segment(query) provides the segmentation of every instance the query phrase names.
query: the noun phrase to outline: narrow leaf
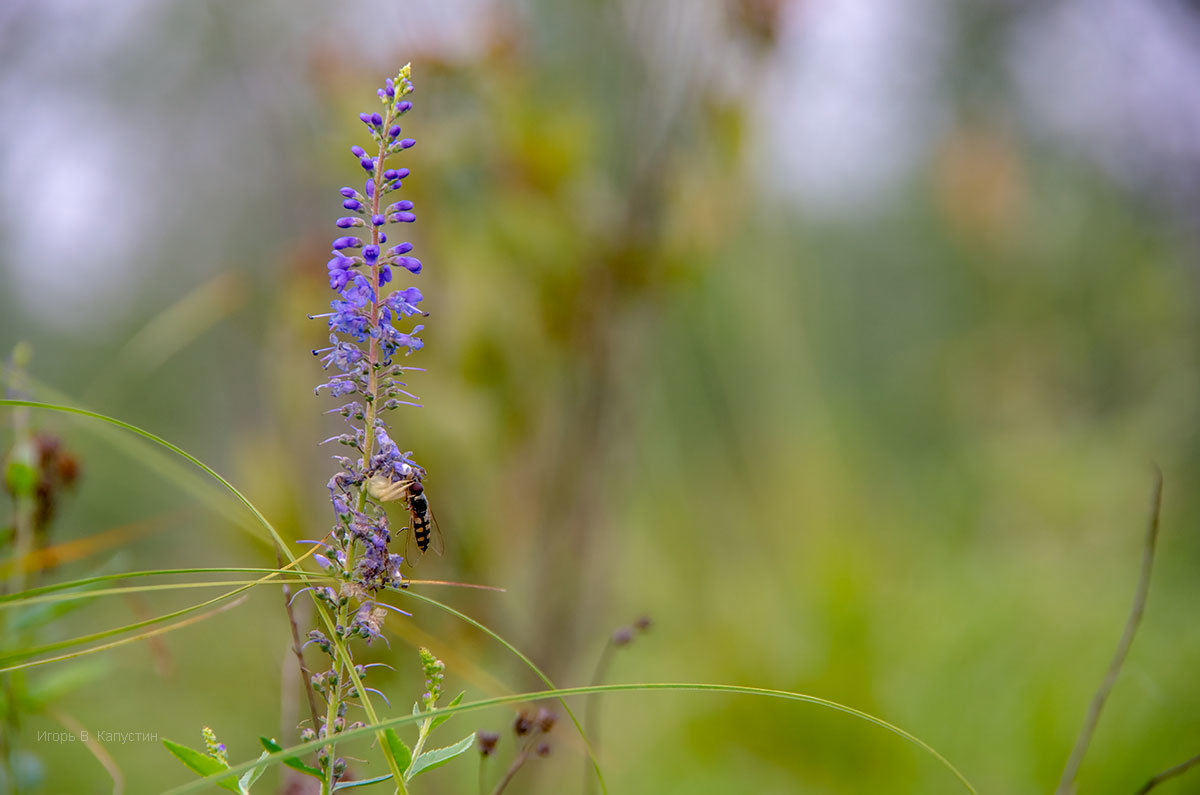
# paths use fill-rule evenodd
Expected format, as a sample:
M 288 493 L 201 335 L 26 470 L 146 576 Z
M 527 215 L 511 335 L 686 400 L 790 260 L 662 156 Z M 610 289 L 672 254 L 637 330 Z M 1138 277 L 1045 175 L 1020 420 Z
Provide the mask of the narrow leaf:
M 220 762 L 204 753 L 164 738 L 163 743 L 166 748 L 170 752 L 186 766 L 200 776 L 205 777 L 222 772 L 228 768 Z M 215 781 L 218 786 L 236 793 L 241 793 L 232 776 Z
M 367 779 L 354 781 L 343 781 L 333 786 L 334 791 L 339 791 L 345 789 L 361 787 L 392 780 L 393 776 L 390 774 Z
M 454 745 L 429 751 L 422 754 L 415 760 L 407 776 L 410 780 L 420 773 L 431 770 L 446 764 L 455 758 L 469 751 L 473 746 L 476 739 L 475 733 L 471 733 Z
M 284 765 L 300 772 L 318 779 L 323 778 L 323 773 L 318 769 L 304 763 L 299 759 L 295 757 L 286 757 L 282 760 Z M 275 740 L 264 737 L 260 737 L 260 743 L 267 751 L 273 754 L 280 753 L 283 749 Z
M 453 716 L 450 714 L 444 714 L 438 716 L 433 719 L 430 727 L 430 731 L 438 727 L 450 719 Z M 447 706 L 450 707 L 454 707 L 461 703 L 465 695 L 465 691 L 461 691 Z
M 268 765 L 258 765 L 245 773 L 239 780 L 239 785 L 244 793 L 249 793 L 253 785 L 261 776 L 265 771 Z M 268 751 L 264 751 L 257 760 L 261 762 L 270 755 Z
M 390 748 L 400 770 L 406 772 L 412 761 L 412 752 L 408 747 L 400 738 L 394 729 L 388 728 L 384 733 L 387 743 Z

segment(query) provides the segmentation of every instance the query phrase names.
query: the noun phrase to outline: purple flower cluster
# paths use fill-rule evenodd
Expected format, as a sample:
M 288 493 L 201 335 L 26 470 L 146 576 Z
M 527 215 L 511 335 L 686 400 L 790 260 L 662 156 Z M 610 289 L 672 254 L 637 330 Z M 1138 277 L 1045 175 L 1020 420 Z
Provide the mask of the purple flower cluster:
M 400 556 L 389 552 L 391 536 L 386 513 L 368 495 L 368 482 L 393 483 L 420 478 L 425 472 L 390 438 L 382 413 L 403 405 L 418 405 L 401 378 L 406 368 L 396 360 L 422 347 L 422 325 L 411 326 L 410 317 L 427 315 L 419 306 L 424 297 L 416 287 L 389 287 L 397 273 L 420 274 L 422 262 L 411 255 L 412 243 L 389 244 L 388 233 L 394 225 L 414 222 L 413 202 L 395 197 L 410 169 L 389 167 L 388 160 L 416 144 L 412 138 L 402 138 L 398 121 L 413 105 L 406 97 L 413 91 L 408 65 L 378 91 L 383 111 L 359 114 L 372 139 L 373 153 L 354 145 L 350 150 L 367 176 L 361 188 L 345 187 L 339 190 L 346 215 L 336 221 L 337 228 L 358 232 L 335 238 L 327 268 L 330 287 L 337 294 L 326 313 L 310 316 L 327 320 L 330 346 L 313 351 L 330 375 L 316 390 L 326 389 L 336 398 L 349 399 L 329 413 L 340 413 L 351 425 L 350 431 L 330 439 L 353 449 L 353 454 L 333 456 L 341 468 L 327 483 L 337 522 L 317 561 L 364 594 L 401 583 Z M 374 637 L 378 633 L 357 618 L 345 630 L 348 636 Z
M 396 361 L 422 347 L 421 325 L 412 325 L 411 317 L 427 315 L 419 306 L 424 297 L 417 288 L 391 285 L 397 274 L 419 274 L 422 262 L 411 255 L 411 243 L 388 244 L 388 231 L 393 225 L 414 222 L 413 203 L 394 196 L 410 173 L 407 168 L 388 168 L 388 159 L 415 145 L 413 139 L 400 137 L 399 118 L 412 108 L 410 69 L 407 65 L 378 92 L 383 111 L 359 114 L 371 137 L 373 154 L 356 145 L 350 150 L 366 174 L 362 188 L 343 187 L 340 192 L 345 215 L 335 222 L 340 230 L 356 230 L 335 238 L 327 268 L 330 287 L 336 294 L 327 312 L 309 317 L 326 319 L 330 346 L 313 351 L 330 376 L 315 391 L 326 389 L 342 403 L 328 413 L 340 414 L 349 424 L 347 431 L 325 440 L 351 449 L 333 457 L 340 467 L 327 483 L 336 523 L 319 545 L 315 559 L 333 578 L 334 584 L 310 587 L 322 614 L 322 628 L 310 631 L 307 640 L 332 658 L 330 667 L 309 676 L 310 692 L 326 699 L 325 715 L 313 714 L 314 726 L 305 730 L 304 740 L 325 739 L 362 723 L 346 723 L 347 706 L 371 692 L 383 694 L 362 684 L 369 666 L 354 665 L 349 641 L 383 639 L 382 626 L 388 610 L 399 610 L 378 600 L 377 591 L 406 584 L 399 568 L 404 558 L 391 552 L 392 532 L 381 502 L 405 499 L 409 487 L 424 477 L 424 471 L 392 440 L 382 414 L 401 405 L 419 405 L 401 379 L 406 369 Z M 316 755 L 323 774 L 323 790 L 332 789 L 348 768 L 344 759 L 334 759 L 332 741 Z

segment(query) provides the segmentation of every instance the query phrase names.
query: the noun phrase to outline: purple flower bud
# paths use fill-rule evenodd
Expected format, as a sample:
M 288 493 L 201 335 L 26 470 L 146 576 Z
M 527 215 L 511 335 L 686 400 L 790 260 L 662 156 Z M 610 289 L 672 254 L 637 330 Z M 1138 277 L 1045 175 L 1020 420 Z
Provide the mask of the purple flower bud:
M 360 238 L 347 236 L 348 237 L 339 237 L 333 241 L 333 248 L 336 250 L 342 250 L 348 248 L 357 248 L 362 246 L 363 242 Z
M 405 100 L 396 104 L 396 111 L 399 113 L 404 113 L 412 108 L 412 101 Z
M 378 258 L 380 251 L 377 245 L 372 244 L 363 248 L 363 258 L 367 264 L 374 264 Z
M 414 257 L 401 257 L 396 260 L 396 264 L 406 269 L 414 274 L 420 274 L 422 267 L 421 261 Z
M 365 190 L 367 197 L 373 197 L 375 192 L 375 184 L 373 178 L 367 178 L 365 185 Z
M 371 221 L 374 226 L 382 226 L 386 222 L 385 215 L 377 214 L 372 216 Z
M 363 157 L 360 161 L 360 165 L 367 171 L 371 171 L 375 168 L 374 160 L 370 158 Z
M 339 192 L 342 196 L 348 198 L 353 198 L 358 193 L 353 188 L 349 187 L 342 187 Z
M 383 123 L 383 119 L 381 115 L 377 112 L 371 114 L 370 119 L 371 123 L 377 127 L 381 126 Z
M 381 89 L 386 95 L 387 97 L 391 98 L 395 96 L 394 82 L 391 78 L 387 78 L 385 89 Z
M 379 286 L 382 286 L 392 280 L 392 272 L 390 268 L 384 265 L 380 270 L 379 275 Z
M 410 138 L 400 140 L 400 146 L 402 149 L 406 149 L 410 148 L 415 145 L 416 141 Z
M 408 168 L 401 168 L 397 170 L 395 178 L 400 179 L 404 179 L 408 177 L 410 172 Z
M 378 95 L 381 99 L 385 99 L 389 96 L 385 93 L 384 89 L 380 88 L 382 89 L 377 89 L 377 97 Z
M 327 269 L 331 271 L 336 270 L 346 270 L 353 264 L 351 259 L 338 255 L 327 262 Z
M 355 145 L 351 147 L 351 151 L 356 157 L 361 158 L 365 158 L 366 154 L 365 150 L 361 147 Z
M 360 120 L 365 124 L 370 124 L 372 119 L 371 114 L 363 112 L 358 115 Z
M 387 213 L 391 213 L 399 211 L 407 211 L 413 209 L 413 202 L 408 200 L 403 200 L 390 205 L 386 210 Z
M 396 138 L 400 134 L 401 130 L 400 126 L 394 124 L 388 131 L 388 135 L 392 138 Z
M 387 169 L 384 173 L 384 179 L 389 181 L 395 179 L 399 178 L 399 172 L 395 169 Z
M 408 212 L 398 212 L 388 216 L 387 220 L 392 222 L 411 223 L 416 220 L 415 214 Z
M 352 199 L 345 199 L 342 204 L 343 208 L 352 211 L 358 211 L 362 209 L 362 205 L 359 201 Z
M 394 247 L 389 253 L 393 256 L 401 256 L 410 252 L 413 248 L 412 244 L 408 242 L 404 242 Z
M 336 220 L 336 225 L 340 228 L 348 228 L 366 226 L 363 220 L 357 218 L 343 217 Z

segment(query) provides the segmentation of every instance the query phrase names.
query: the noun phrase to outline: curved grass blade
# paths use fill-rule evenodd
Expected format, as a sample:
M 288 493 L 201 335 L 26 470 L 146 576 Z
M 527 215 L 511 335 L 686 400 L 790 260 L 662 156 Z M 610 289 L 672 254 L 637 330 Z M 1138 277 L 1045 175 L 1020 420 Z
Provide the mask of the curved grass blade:
M 0 605 L 0 607 L 15 607 L 25 605 L 54 604 L 114 595 L 177 590 L 185 590 L 209 587 L 215 587 L 273 585 L 302 585 L 308 583 L 308 579 L 274 580 L 259 579 L 259 580 L 213 581 L 201 581 L 109 588 L 65 593 L 51 594 L 20 599 Z
M 94 411 L 62 405 L 28 400 L 0 399 L 0 405 L 19 407 L 37 408 L 77 415 L 108 423 L 162 446 L 187 460 L 217 481 L 228 490 L 250 511 L 261 526 L 265 528 L 280 551 L 290 562 L 285 568 L 291 568 L 318 549 L 319 545 L 313 545 L 305 555 L 297 558 L 270 522 L 244 494 L 208 465 L 176 445 L 142 428 L 112 417 Z M 360 703 L 372 723 L 378 723 L 378 717 L 343 642 L 337 635 L 334 621 L 325 606 L 314 596 L 312 600 L 316 612 L 331 638 L 337 656 L 345 667 L 358 693 Z M 381 730 L 378 736 L 385 760 L 397 782 L 402 782 L 402 774 Z
M 511 643 L 485 625 L 473 618 L 435 599 L 413 592 L 409 589 L 389 589 L 432 605 L 479 629 L 507 649 L 518 658 L 548 687 L 553 689 L 557 687 L 537 665 Z M 581 723 L 564 699 L 560 698 L 559 702 L 570 718 L 584 744 L 602 792 L 607 794 L 607 786 L 600 766 L 598 757 Z
M 358 729 L 349 730 L 339 735 L 344 741 L 367 736 L 382 729 L 404 725 L 428 718 L 477 711 L 503 705 L 550 699 L 560 699 L 572 696 L 622 692 L 698 692 L 749 695 L 811 704 L 844 713 L 889 731 L 929 754 L 951 773 L 971 795 L 978 795 L 977 790 L 959 770 L 929 744 L 912 734 L 874 715 L 840 703 L 803 693 L 745 686 L 709 683 L 635 683 L 584 686 L 523 693 L 486 699 L 450 707 L 443 707 L 413 715 L 404 715 Z M 283 761 L 283 755 L 294 756 L 317 751 L 325 742 L 317 740 L 294 746 L 268 758 L 267 764 L 277 764 Z M 215 776 L 168 789 L 163 795 L 182 795 L 200 790 L 216 782 Z M 232 766 L 226 773 L 239 774 L 263 762 L 255 760 Z
M 31 588 L 18 592 L 0 595 L 0 610 L 7 605 L 24 603 L 27 598 L 91 585 L 97 583 L 144 577 L 192 574 L 211 574 L 237 573 L 260 574 L 289 574 L 311 581 L 331 580 L 330 576 L 321 572 L 311 572 L 298 568 L 236 567 L 195 567 L 187 568 L 148 570 L 98 575 Z M 449 586 L 483 590 L 503 591 L 504 589 L 492 586 L 436 580 L 420 580 L 408 579 L 409 584 L 420 585 L 424 584 Z
M 83 650 L 19 665 L 0 668 L 0 674 L 50 663 L 73 659 L 94 653 L 107 650 L 165 634 L 172 631 L 194 624 L 237 606 L 245 599 L 238 599 L 228 604 L 222 605 L 206 613 L 192 617 L 168 626 L 162 627 L 122 639 Z

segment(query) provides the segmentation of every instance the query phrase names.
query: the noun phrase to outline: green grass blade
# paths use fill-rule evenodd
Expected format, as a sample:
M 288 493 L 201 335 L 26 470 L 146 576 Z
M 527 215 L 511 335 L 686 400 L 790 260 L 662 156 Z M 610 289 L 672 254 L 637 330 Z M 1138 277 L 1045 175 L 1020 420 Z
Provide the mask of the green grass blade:
M 194 616 L 179 622 L 108 643 L 67 654 L 8 667 L 0 668 L 0 674 L 50 663 L 59 662 L 74 659 L 94 653 L 111 649 L 168 633 L 177 629 L 194 624 L 237 606 L 243 600 L 239 599 L 198 616 Z
M 404 725 L 433 716 L 472 712 L 509 704 L 605 693 L 632 692 L 698 692 L 749 695 L 811 704 L 844 713 L 887 730 L 926 752 L 952 773 L 968 792 L 978 795 L 977 790 L 957 768 L 931 746 L 914 735 L 876 716 L 837 702 L 802 693 L 736 685 L 704 683 L 634 683 L 585 686 L 524 693 L 490 698 L 451 707 L 438 708 L 415 715 L 404 715 L 361 728 L 339 734 L 339 739 L 348 740 L 367 736 L 382 729 Z M 289 748 L 268 758 L 268 764 L 280 764 L 284 755 L 294 756 L 317 751 L 325 742 L 318 740 Z M 216 782 L 215 776 L 168 789 L 163 795 L 182 795 L 200 790 Z M 255 760 L 232 766 L 226 773 L 239 774 L 262 762 Z
M 305 585 L 308 579 L 272 580 L 258 579 L 260 580 L 247 580 L 197 581 L 98 589 L 74 592 L 51 594 L 23 598 L 0 604 L 0 609 L 31 605 L 53 604 L 116 595 L 177 590 L 183 590 L 212 587 L 248 586 L 253 587 L 260 585 Z
M 63 412 L 92 419 L 118 427 L 170 450 L 191 463 L 217 481 L 238 499 L 253 515 L 257 521 L 268 533 L 282 554 L 286 556 L 292 565 L 298 564 L 302 558 L 297 558 L 273 526 L 251 501 L 231 483 L 202 461 L 176 445 L 142 428 L 109 416 L 85 409 L 36 401 L 9 399 L 0 399 L 0 406 L 24 407 Z M 372 723 L 379 722 L 372 703 L 355 670 L 353 662 L 344 644 L 336 635 L 334 622 L 324 604 L 314 597 L 312 601 L 317 615 L 326 628 L 338 657 L 345 666 L 359 694 L 360 703 Z M 380 729 L 378 736 L 381 749 L 389 768 L 397 781 L 401 781 L 402 775 Z M 55 661 L 52 659 L 36 663 Z M 309 553 L 316 551 L 314 546 Z

